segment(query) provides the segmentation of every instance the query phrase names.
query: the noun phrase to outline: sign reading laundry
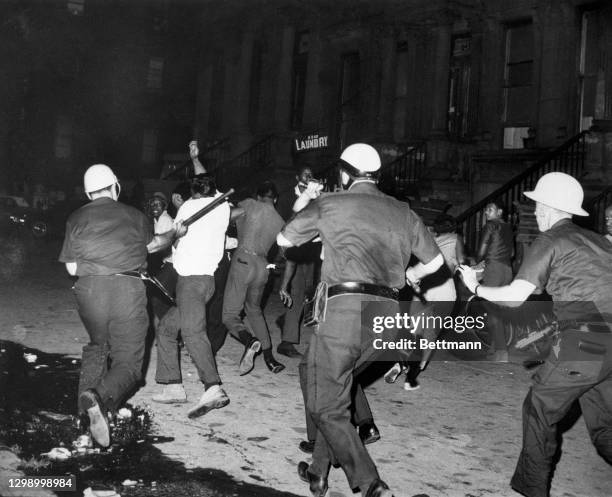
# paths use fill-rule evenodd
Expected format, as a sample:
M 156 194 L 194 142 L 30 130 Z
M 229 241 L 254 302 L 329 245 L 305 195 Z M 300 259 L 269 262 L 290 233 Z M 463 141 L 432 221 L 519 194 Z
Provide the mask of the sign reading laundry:
M 299 137 L 294 139 L 295 150 L 298 152 L 319 149 L 328 147 L 328 136 L 321 136 L 317 134 L 312 134 L 307 136 Z

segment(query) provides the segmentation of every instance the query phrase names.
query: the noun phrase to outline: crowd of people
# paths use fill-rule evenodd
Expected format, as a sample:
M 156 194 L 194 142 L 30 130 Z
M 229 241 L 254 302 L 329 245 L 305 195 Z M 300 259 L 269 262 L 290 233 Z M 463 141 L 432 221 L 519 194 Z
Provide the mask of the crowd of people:
M 70 275 L 78 277 L 74 288 L 79 314 L 91 340 L 84 346 L 77 404 L 95 441 L 104 448 L 112 444 L 108 412 L 115 412 L 141 382 L 147 331 L 152 322 L 157 344 L 156 380 L 160 389 L 151 399 L 161 403 L 188 403 L 181 376 L 179 347 L 184 344 L 196 368 L 203 389 L 201 397 L 190 408 L 187 416 L 194 419 L 231 402 L 221 383 L 215 357 L 229 334 L 244 346 L 237 368 L 241 376 L 250 373 L 259 354 L 274 375 L 286 367 L 274 357 L 269 328 L 262 311 L 262 300 L 269 277 L 269 252 L 278 245 L 286 262 L 278 296 L 287 307 L 278 354 L 297 358 L 303 302 L 310 289 L 315 289 L 308 320 L 316 329 L 299 366 L 308 437 L 298 448 L 312 455 L 312 463 L 300 462 L 296 471 L 315 497 L 324 497 L 328 490 L 328 475 L 332 466 L 341 466 L 352 489 L 360 489 L 364 497 L 389 497 L 393 494 L 381 477 L 365 446 L 381 438 L 361 382 L 365 369 L 381 357 L 373 345 L 375 334 L 361 323 L 363 302 L 371 304 L 390 316 L 400 311 L 401 289 L 408 287 L 413 298 L 431 303 L 436 313 L 453 314 L 458 293 L 466 291 L 496 305 L 519 305 L 537 290 L 546 290 L 555 304 L 559 333 L 525 400 L 523 446 L 511 486 L 525 497 L 548 497 L 558 436 L 556 426 L 575 400 L 579 400 L 592 440 L 602 456 L 612 464 L 612 351 L 607 324 L 612 316 L 612 206 L 606 210 L 606 237 L 573 225 L 570 217 L 584 215 L 582 186 L 572 177 L 562 173 L 546 173 L 526 196 L 535 201 L 539 234 L 514 276 L 512 269 L 514 240 L 511 224 L 504 222 L 504 207 L 493 202 L 486 206 L 480 244 L 474 256 L 469 258 L 453 217 L 441 214 L 429 228 L 410 206 L 381 192 L 376 185 L 382 161 L 372 146 L 358 142 L 346 148 L 338 160 L 342 192 L 325 192 L 308 167 L 298 171 L 292 217 L 287 223 L 274 208 L 279 195 L 272 181 L 261 182 L 253 197 L 230 205 L 198 158 L 197 142 L 188 145 L 193 165 L 193 178 L 176 186 L 169 200 L 163 192 L 152 195 L 147 214 L 119 202 L 120 184 L 112 170 L 103 164 L 92 165 L 84 175 L 84 188 L 90 202 L 70 215 L 60 258 Z M 396 362 L 384 377 L 389 383 L 406 373 L 405 390 L 419 388 L 417 377 L 426 367 L 430 356 L 425 353 Z M 504 323 L 489 320 L 492 360 L 508 360 Z M 149 267 L 164 292 L 148 299 L 143 277 L 149 254 L 162 253 Z

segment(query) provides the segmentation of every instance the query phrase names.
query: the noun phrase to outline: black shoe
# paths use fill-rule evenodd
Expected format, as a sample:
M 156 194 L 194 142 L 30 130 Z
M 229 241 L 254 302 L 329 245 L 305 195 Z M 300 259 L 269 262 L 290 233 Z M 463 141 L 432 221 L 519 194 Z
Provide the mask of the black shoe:
M 85 410 L 89 420 L 89 427 L 92 437 L 100 446 L 105 447 L 110 446 L 110 427 L 105 410 L 104 405 L 97 392 L 93 389 L 87 389 L 79 395 L 79 403 Z
M 279 373 L 280 372 L 285 369 L 285 366 L 281 363 L 277 361 L 274 357 L 272 357 L 269 359 L 264 360 L 265 363 L 269 370 L 275 374 Z
M 380 433 L 378 429 L 374 423 L 368 423 L 363 425 L 359 426 L 359 435 L 361 439 L 364 444 L 370 444 L 378 441 L 381 437 Z
M 301 441 L 298 446 L 301 451 L 308 454 L 312 454 L 314 451 L 315 441 L 311 441 L 307 440 L 309 441 Z
M 239 372 L 240 376 L 246 375 L 253 370 L 255 357 L 260 351 L 261 349 L 261 342 L 253 337 L 249 344 L 246 346 L 239 365 Z
M 326 495 L 328 488 L 328 482 L 326 477 L 315 475 L 309 472 L 309 464 L 303 461 L 299 463 L 297 468 L 298 474 L 301 480 L 309 484 L 309 488 L 314 497 L 323 497 Z
M 394 497 L 392 493 L 386 483 L 379 479 L 375 479 L 370 485 L 369 489 L 365 495 L 365 497 Z
M 303 355 L 298 351 L 297 351 L 292 343 L 282 341 L 277 347 L 277 353 L 288 357 L 293 358 L 301 357 Z

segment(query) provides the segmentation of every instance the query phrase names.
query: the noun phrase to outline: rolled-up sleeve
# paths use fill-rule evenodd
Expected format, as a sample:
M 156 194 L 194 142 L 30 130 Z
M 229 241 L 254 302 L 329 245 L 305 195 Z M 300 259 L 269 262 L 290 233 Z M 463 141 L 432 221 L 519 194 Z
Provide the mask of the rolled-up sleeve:
M 74 253 L 72 231 L 73 231 L 72 226 L 71 219 L 68 219 L 67 223 L 66 221 L 65 236 L 62 248 L 59 257 L 59 262 L 65 263 L 70 262 L 75 262 L 76 258 Z
M 544 236 L 539 236 L 532 244 L 527 251 L 522 263 L 515 278 L 527 281 L 533 284 L 541 291 L 545 290 L 547 284 L 549 279 L 554 255 L 554 242 L 551 238 Z
M 420 217 L 411 210 L 410 209 L 408 216 L 408 225 L 410 228 L 410 238 L 412 242 L 412 252 L 423 264 L 427 264 L 439 254 L 441 253 L 437 244 L 436 243 L 434 238 L 428 230 Z
M 320 218 L 320 213 L 319 202 L 315 200 L 304 209 L 295 215 L 285 226 L 280 233 L 294 245 L 299 246 L 315 238 L 319 233 L 318 225 Z

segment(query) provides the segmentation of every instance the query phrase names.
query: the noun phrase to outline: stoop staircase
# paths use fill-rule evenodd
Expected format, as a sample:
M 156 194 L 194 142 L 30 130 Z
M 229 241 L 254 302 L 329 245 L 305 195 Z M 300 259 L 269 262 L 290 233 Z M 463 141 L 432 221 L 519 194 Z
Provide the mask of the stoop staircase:
M 503 205 L 509 221 L 517 231 L 517 242 L 528 245 L 538 233 L 533 212 L 533 203 L 527 200 L 521 193 L 527 190 L 532 190 L 540 177 L 544 174 L 555 171 L 564 172 L 582 180 L 585 174 L 586 146 L 587 131 L 583 131 L 548 153 L 533 165 L 475 204 L 457 217 L 457 221 L 468 249 L 475 250 L 478 242 L 480 231 L 485 222 L 484 209 L 491 201 L 499 201 Z M 585 209 L 591 213 L 588 223 L 590 228 L 598 230 L 602 229 L 603 211 L 612 199 L 612 187 L 602 192 L 590 202 L 585 203 Z

